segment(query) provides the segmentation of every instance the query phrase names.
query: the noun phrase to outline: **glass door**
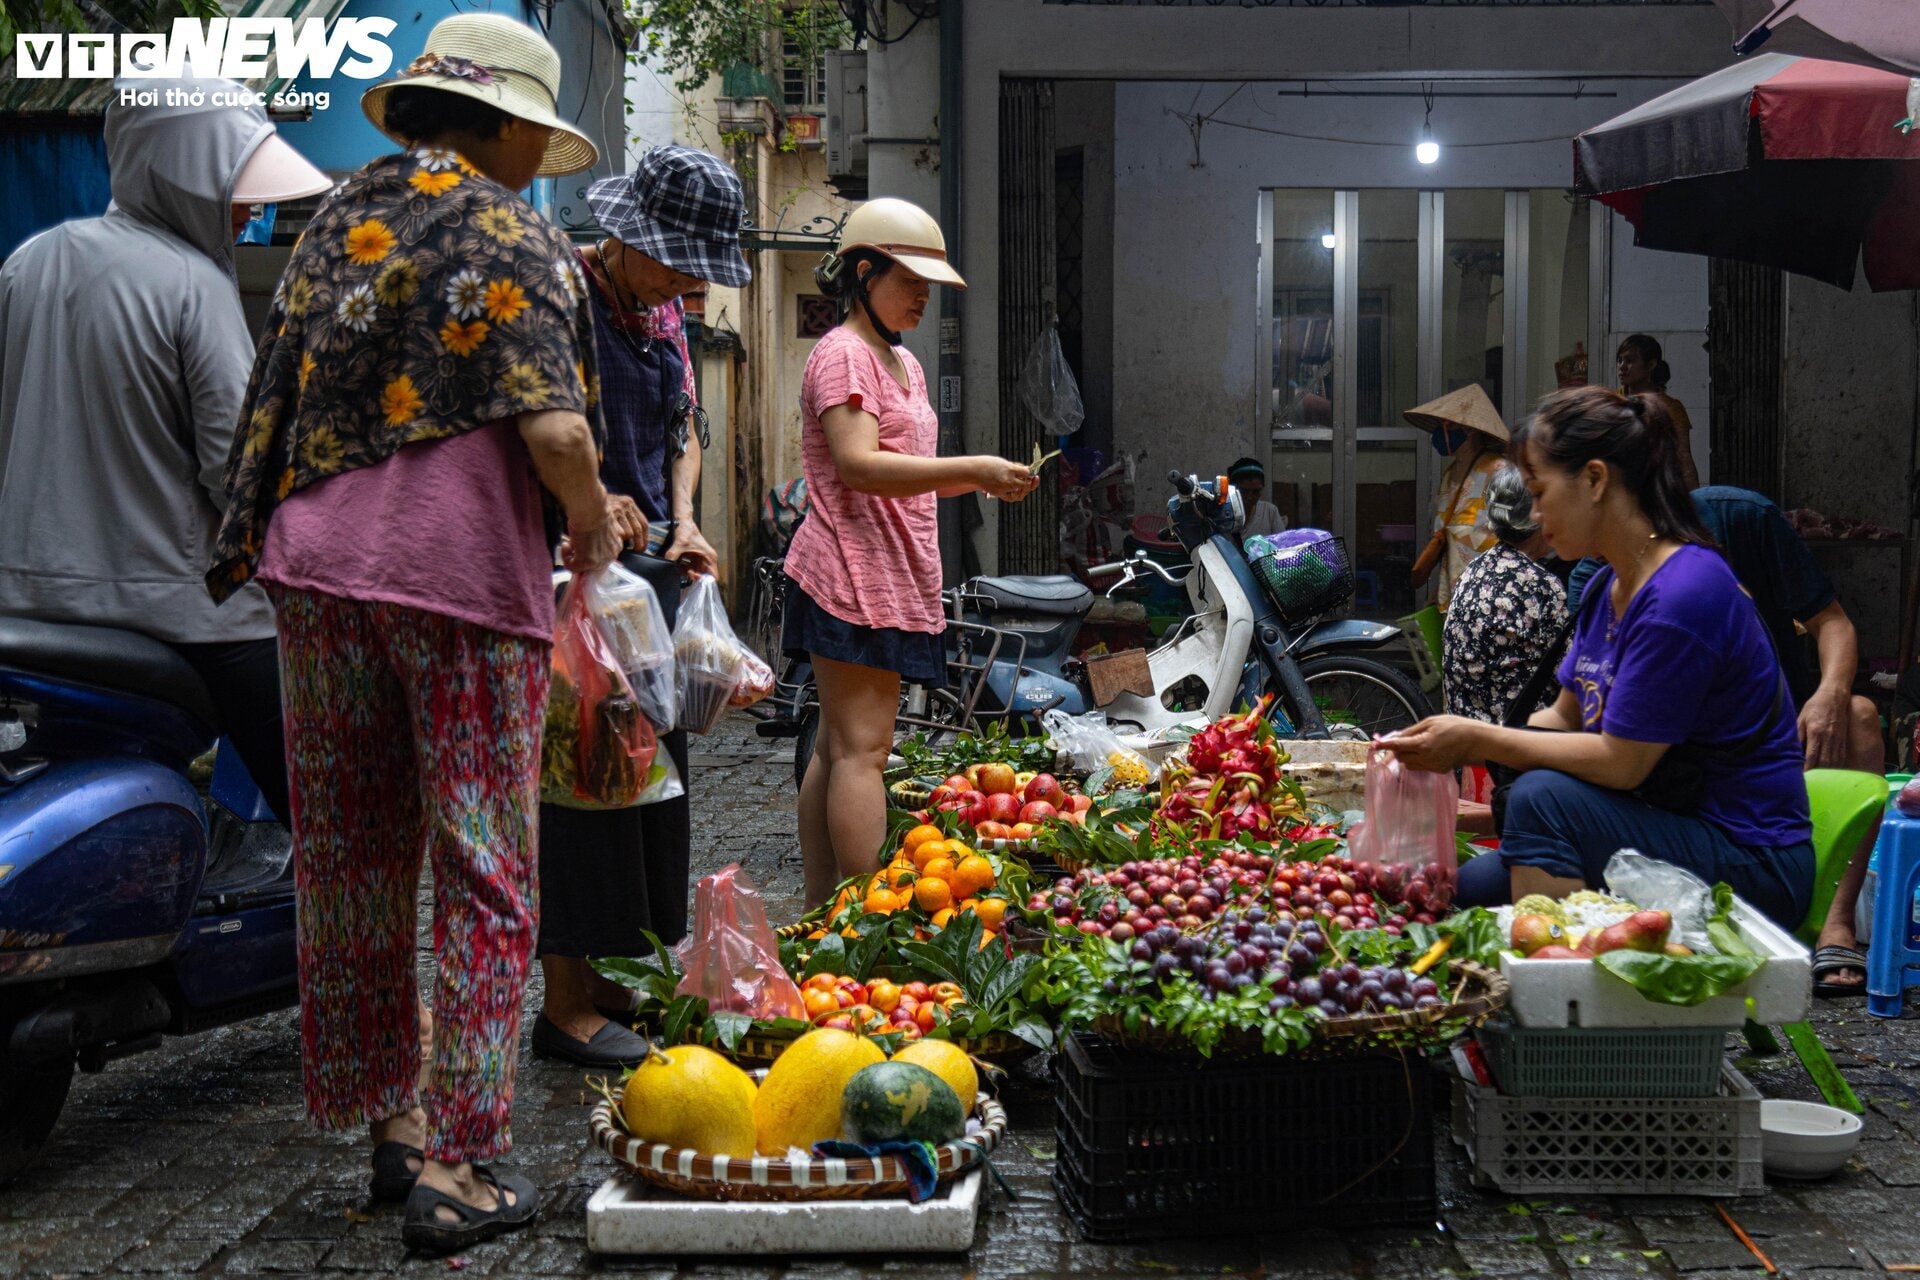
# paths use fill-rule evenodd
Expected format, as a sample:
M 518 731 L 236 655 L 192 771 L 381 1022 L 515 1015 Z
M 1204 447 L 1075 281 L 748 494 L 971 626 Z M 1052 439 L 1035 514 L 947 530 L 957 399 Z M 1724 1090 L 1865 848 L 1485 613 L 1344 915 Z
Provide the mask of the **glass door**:
M 1357 256 L 1354 307 L 1354 411 L 1344 426 L 1353 442 L 1350 517 L 1343 532 L 1356 568 L 1355 614 L 1392 619 L 1412 612 L 1415 599 L 1410 569 L 1421 542 L 1421 449 L 1427 448 L 1427 435 L 1405 424 L 1402 413 L 1422 402 L 1419 375 L 1423 194 L 1409 189 L 1356 192 Z
M 1286 526 L 1332 528 L 1334 492 L 1333 458 L 1334 264 L 1338 243 L 1334 225 L 1334 192 L 1316 189 L 1269 192 L 1262 243 L 1262 293 L 1270 302 L 1269 338 L 1263 353 L 1271 368 L 1266 379 L 1273 432 L 1267 499 L 1276 505 Z

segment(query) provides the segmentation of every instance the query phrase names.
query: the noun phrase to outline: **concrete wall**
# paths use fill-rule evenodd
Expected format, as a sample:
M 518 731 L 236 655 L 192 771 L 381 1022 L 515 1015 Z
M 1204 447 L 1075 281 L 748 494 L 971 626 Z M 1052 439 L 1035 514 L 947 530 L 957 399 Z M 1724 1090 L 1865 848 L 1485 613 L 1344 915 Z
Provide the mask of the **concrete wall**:
M 1913 465 L 1916 421 L 1920 421 L 1916 364 L 1920 351 L 1914 293 L 1869 294 L 1861 282 L 1851 294 L 1817 281 L 1789 276 L 1785 377 L 1785 505 L 1811 507 L 1827 515 L 1868 520 L 1906 532 L 1906 481 Z M 1861 658 L 1891 657 L 1896 652 L 1902 594 L 1900 553 L 1890 545 L 1862 544 L 1815 548 L 1861 633 Z
M 1710 381 L 1705 348 L 1708 304 L 1707 285 L 1708 258 L 1634 248 L 1633 229 L 1624 218 L 1611 213 L 1612 249 L 1609 291 L 1611 302 L 1608 339 L 1601 349 L 1590 352 L 1590 380 L 1605 385 L 1617 385 L 1613 357 L 1620 341 L 1632 333 L 1645 333 L 1657 339 L 1673 375 L 1668 391 L 1686 407 L 1693 427 L 1691 443 L 1695 463 L 1703 483 L 1711 483 Z

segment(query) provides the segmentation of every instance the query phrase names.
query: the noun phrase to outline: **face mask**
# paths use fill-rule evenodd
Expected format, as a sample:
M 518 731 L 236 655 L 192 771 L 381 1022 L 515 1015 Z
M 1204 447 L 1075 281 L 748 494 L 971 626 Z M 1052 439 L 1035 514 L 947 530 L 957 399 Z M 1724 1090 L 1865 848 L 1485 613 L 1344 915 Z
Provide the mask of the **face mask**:
M 1459 450 L 1465 442 L 1467 433 L 1465 429 L 1452 427 L 1434 428 L 1430 433 L 1432 445 L 1436 453 L 1442 456 L 1450 456 Z

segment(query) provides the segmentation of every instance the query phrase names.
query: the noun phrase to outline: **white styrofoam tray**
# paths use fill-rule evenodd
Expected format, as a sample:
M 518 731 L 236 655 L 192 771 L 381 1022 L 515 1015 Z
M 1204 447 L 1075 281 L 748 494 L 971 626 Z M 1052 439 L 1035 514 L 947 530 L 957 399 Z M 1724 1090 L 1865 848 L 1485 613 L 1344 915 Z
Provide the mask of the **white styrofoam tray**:
M 588 1249 L 595 1254 L 704 1256 L 709 1255 L 751 1255 L 844 1254 L 868 1252 L 967 1252 L 972 1246 L 985 1171 L 979 1169 L 943 1185 L 930 1200 L 915 1205 L 902 1198 L 792 1202 L 744 1202 L 683 1198 L 621 1174 L 609 1178 L 591 1197 L 586 1208 Z
M 1730 918 L 1745 941 L 1767 961 L 1745 984 L 1693 1007 L 1667 1005 L 1644 998 L 1637 990 L 1588 960 L 1522 960 L 1510 953 L 1500 955 L 1500 969 L 1510 985 L 1508 1006 L 1516 1022 L 1523 1027 L 1560 1028 L 1571 1026 L 1629 1028 L 1682 1027 L 1736 1029 L 1749 1017 L 1746 999 L 1754 999 L 1753 1020 L 1768 1026 L 1796 1022 L 1806 1018 L 1811 998 L 1811 956 L 1795 938 L 1738 898 Z

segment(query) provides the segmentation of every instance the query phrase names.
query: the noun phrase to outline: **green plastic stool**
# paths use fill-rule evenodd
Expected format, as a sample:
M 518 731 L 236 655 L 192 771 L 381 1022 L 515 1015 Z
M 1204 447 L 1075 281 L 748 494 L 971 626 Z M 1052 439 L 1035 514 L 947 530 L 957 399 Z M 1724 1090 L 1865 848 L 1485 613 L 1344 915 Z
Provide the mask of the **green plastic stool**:
M 1423 691 L 1430 692 L 1441 685 L 1443 617 L 1437 606 L 1429 605 L 1415 613 L 1398 619 L 1398 624 L 1406 636 Z
M 1811 812 L 1815 866 L 1814 886 L 1809 911 L 1796 934 L 1804 943 L 1813 943 L 1823 925 L 1838 886 L 1855 853 L 1871 835 L 1889 799 L 1887 781 L 1876 775 L 1848 770 L 1818 769 L 1805 773 Z

